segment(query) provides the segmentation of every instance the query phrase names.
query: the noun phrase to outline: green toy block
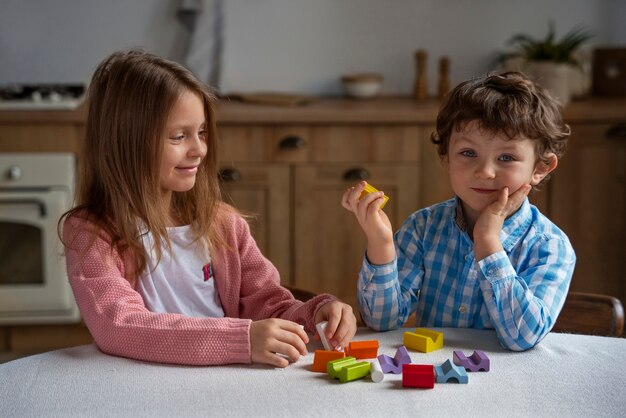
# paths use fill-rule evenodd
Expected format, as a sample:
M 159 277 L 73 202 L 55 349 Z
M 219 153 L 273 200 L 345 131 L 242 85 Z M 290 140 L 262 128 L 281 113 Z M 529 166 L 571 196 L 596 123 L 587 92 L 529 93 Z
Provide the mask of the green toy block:
M 414 332 L 405 332 L 404 335 L 403 342 L 406 347 L 421 352 L 428 352 L 440 349 L 443 347 L 444 335 L 443 333 L 423 328 L 416 328 Z
M 356 358 L 352 357 L 339 358 L 341 359 L 332 360 L 327 363 L 327 371 L 330 377 L 334 379 L 339 378 L 340 370 L 347 366 L 357 363 Z
M 333 360 L 327 363 L 327 370 L 330 377 L 334 379 L 339 379 L 340 383 L 344 383 L 362 378 L 370 374 L 371 367 L 369 362 L 357 362 L 356 358 L 352 357 L 347 357 L 339 359 Z
M 364 361 L 358 363 L 343 367 L 340 371 L 339 378 L 340 382 L 343 383 L 363 378 L 369 375 L 371 370 L 371 366 L 369 362 Z

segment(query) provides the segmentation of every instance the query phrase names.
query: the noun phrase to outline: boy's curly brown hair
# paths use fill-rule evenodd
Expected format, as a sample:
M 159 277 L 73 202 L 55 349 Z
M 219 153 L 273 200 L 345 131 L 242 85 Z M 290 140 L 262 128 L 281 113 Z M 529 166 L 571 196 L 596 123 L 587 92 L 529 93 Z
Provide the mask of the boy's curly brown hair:
M 522 137 L 534 140 L 537 160 L 547 164 L 546 157 L 552 152 L 559 160 L 565 151 L 570 132 L 569 126 L 563 122 L 559 102 L 550 93 L 536 84 L 521 72 L 503 72 L 490 74 L 463 82 L 454 88 L 445 99 L 437 116 L 436 129 L 431 135 L 431 141 L 438 146 L 438 153 L 442 160 L 446 157 L 452 130 L 461 131 L 468 122 L 477 120 L 481 128 L 492 133 L 502 133 L 512 140 Z M 542 182 L 546 181 L 549 175 Z

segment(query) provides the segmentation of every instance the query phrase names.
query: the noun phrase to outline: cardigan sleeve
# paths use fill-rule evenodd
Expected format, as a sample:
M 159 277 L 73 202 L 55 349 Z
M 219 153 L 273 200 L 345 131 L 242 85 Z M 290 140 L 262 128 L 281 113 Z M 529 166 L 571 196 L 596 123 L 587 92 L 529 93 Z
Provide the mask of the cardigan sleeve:
M 318 309 L 326 303 L 337 299 L 329 294 L 321 294 L 305 303 L 294 299 L 288 290 L 280 286 L 280 276 L 273 264 L 263 256 L 250 233 L 249 227 L 246 221 L 238 215 L 233 213 L 227 222 L 228 230 L 233 231 L 228 240 L 230 249 L 225 249 L 220 252 L 222 262 L 216 266 L 216 282 L 219 288 L 224 277 L 229 279 L 240 278 L 241 282 L 236 297 L 238 301 L 239 317 L 257 320 L 276 317 L 296 322 L 304 326 L 306 331 L 316 333 L 314 317 Z M 225 299 L 231 297 L 220 290 L 223 305 L 230 305 Z M 236 248 L 236 253 L 231 249 Z M 227 285 L 232 287 L 232 282 Z
M 127 264 L 119 253 L 112 248 L 110 238 L 102 232 L 95 233 L 95 225 L 74 215 L 65 221 L 63 231 L 68 277 L 78 306 L 85 322 L 98 347 L 107 354 L 153 362 L 193 365 L 203 365 L 237 363 L 249 363 L 251 359 L 249 335 L 251 319 L 223 318 L 197 318 L 176 314 L 151 312 L 145 306 L 142 298 L 133 288 L 125 276 Z

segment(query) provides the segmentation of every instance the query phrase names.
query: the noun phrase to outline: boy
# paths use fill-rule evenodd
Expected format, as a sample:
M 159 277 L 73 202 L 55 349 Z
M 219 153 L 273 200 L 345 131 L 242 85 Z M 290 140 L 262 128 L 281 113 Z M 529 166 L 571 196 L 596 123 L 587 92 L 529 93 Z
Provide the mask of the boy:
M 394 236 L 388 217 L 380 209 L 384 192 L 371 193 L 359 200 L 364 181 L 345 191 L 341 205 L 354 213 L 367 237 L 368 243 L 358 283 L 358 299 L 362 317 L 370 328 L 381 331 L 397 328 L 415 311 L 418 326 L 494 328 L 501 344 L 509 350 L 522 351 L 533 347 L 550 331 L 564 303 L 575 264 L 575 253 L 566 235 L 529 203 L 526 197 L 531 189 L 545 182 L 563 154 L 569 134 L 569 127 L 562 122 L 558 105 L 547 92 L 519 73 L 507 72 L 460 83 L 447 97 L 438 115 L 436 129 L 431 138 L 447 168 L 455 198 L 415 212 L 407 219 Z

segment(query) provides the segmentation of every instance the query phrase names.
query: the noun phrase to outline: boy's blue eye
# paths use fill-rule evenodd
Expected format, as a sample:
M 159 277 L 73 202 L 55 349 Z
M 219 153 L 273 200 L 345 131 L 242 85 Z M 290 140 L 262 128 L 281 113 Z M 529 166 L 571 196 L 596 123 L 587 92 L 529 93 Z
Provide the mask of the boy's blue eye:
M 469 157 L 475 157 L 476 155 L 476 153 L 472 150 L 465 150 L 460 153 L 462 156 Z
M 515 158 L 513 156 L 509 155 L 503 155 L 499 157 L 500 161 L 502 161 L 506 162 L 515 161 Z

